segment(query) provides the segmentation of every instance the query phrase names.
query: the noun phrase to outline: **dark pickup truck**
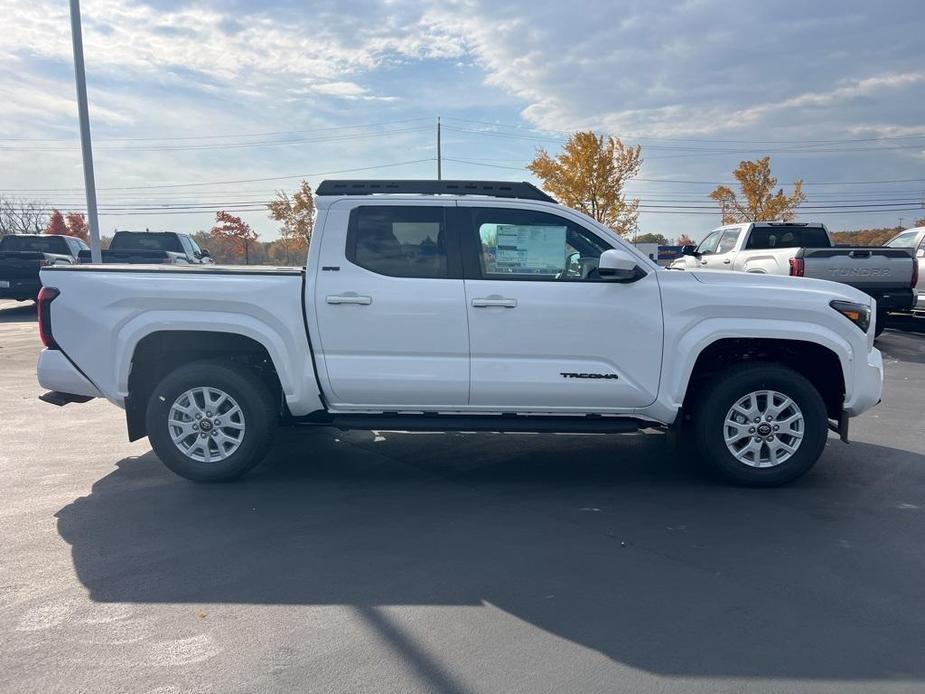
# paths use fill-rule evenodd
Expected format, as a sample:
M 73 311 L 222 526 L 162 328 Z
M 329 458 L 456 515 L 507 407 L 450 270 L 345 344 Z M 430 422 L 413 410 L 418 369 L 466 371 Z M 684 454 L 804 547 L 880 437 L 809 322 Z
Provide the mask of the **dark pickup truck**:
M 174 232 L 128 231 L 116 231 L 108 249 L 101 252 L 102 263 L 153 264 L 207 264 L 213 262 L 208 251 L 200 248 L 189 234 Z M 80 263 L 91 263 L 91 258 L 89 249 L 79 255 Z
M 11 299 L 18 301 L 35 300 L 42 285 L 39 278 L 40 268 L 52 265 L 69 265 L 77 263 L 78 254 L 89 249 L 83 241 L 75 237 L 63 235 L 29 235 L 11 234 L 0 237 L 0 298 Z

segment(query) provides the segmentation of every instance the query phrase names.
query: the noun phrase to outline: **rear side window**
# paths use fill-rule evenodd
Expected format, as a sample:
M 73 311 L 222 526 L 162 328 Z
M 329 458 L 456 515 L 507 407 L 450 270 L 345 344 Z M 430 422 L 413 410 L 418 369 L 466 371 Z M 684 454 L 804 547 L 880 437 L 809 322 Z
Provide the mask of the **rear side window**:
M 820 227 L 813 227 L 779 225 L 775 226 L 757 226 L 753 227 L 746 246 L 746 250 L 757 250 L 783 248 L 828 248 L 832 245 L 824 229 Z
M 448 278 L 446 226 L 444 208 L 433 206 L 360 206 L 351 211 L 347 239 L 346 257 L 353 263 L 375 273 L 396 277 L 423 278 Z
M 886 247 L 901 248 L 905 247 L 910 248 L 914 247 L 915 243 L 915 239 L 919 231 L 908 231 L 900 234 L 883 245 Z

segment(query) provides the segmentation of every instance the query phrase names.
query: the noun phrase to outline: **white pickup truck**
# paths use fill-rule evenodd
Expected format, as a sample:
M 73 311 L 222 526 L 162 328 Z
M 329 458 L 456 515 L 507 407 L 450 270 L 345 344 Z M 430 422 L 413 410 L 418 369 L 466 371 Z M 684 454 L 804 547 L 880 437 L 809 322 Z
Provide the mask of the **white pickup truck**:
M 693 450 L 730 481 L 759 486 L 782 484 L 807 471 L 822 453 L 830 428 L 847 438 L 848 419 L 879 403 L 883 362 L 874 344 L 870 297 L 848 286 L 825 281 L 733 273 L 673 272 L 661 269 L 606 226 L 558 204 L 531 184 L 451 181 L 325 181 L 317 188 L 317 221 L 305 269 L 289 268 L 86 265 L 44 268 L 39 313 L 43 349 L 37 369 L 45 400 L 58 405 L 102 396 L 126 411 L 130 440 L 147 435 L 158 457 L 177 474 L 199 481 L 225 480 L 241 475 L 262 459 L 279 424 L 393 430 L 611 433 L 674 425 L 690 438 Z
M 874 334 L 879 336 L 885 325 L 884 315 L 890 311 L 906 311 L 914 305 L 917 267 L 911 252 L 904 248 L 858 247 L 836 246 L 826 227 L 819 223 L 773 222 L 757 222 L 723 226 L 713 231 L 697 246 L 684 247 L 682 256 L 669 266 L 674 269 L 732 270 L 751 273 L 785 275 L 825 279 L 844 283 L 861 290 L 876 300 L 877 317 Z
M 893 248 L 904 248 L 909 249 L 914 253 L 916 260 L 916 303 L 913 308 L 920 311 L 925 310 L 925 226 L 904 230 L 884 244 L 884 247 Z

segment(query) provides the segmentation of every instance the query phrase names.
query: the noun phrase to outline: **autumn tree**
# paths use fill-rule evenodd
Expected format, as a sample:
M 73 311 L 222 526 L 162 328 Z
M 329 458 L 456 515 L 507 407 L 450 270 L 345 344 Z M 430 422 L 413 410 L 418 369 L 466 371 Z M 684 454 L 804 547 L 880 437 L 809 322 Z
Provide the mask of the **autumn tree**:
M 286 240 L 285 249 L 287 253 L 291 250 L 303 250 L 307 248 L 312 234 L 315 216 L 315 206 L 311 187 L 306 180 L 302 180 L 299 187 L 291 196 L 284 191 L 277 191 L 276 196 L 267 206 L 271 218 L 281 224 L 280 231 L 282 237 Z
M 70 235 L 79 238 L 85 242 L 89 243 L 89 228 L 84 214 L 77 212 L 69 212 L 65 217 L 67 228 Z
M 685 232 L 676 239 L 675 244 L 681 246 L 690 245 L 694 245 L 695 243 Z
M 227 244 L 233 251 L 236 258 L 244 257 L 245 264 L 249 264 L 250 246 L 258 237 L 251 227 L 239 217 L 224 211 L 218 211 L 216 215 L 216 221 L 209 234 L 221 243 Z
M 642 162 L 640 146 L 626 146 L 619 138 L 599 136 L 590 131 L 577 132 L 570 136 L 561 153 L 552 158 L 542 147 L 527 168 L 542 181 L 543 188 L 564 204 L 590 216 L 621 234 L 629 234 L 637 225 L 639 199 L 627 201 L 624 192 L 624 185 L 638 173 Z
M 634 243 L 655 243 L 661 245 L 668 245 L 668 240 L 664 235 L 656 233 L 648 233 L 644 234 L 640 234 L 634 238 Z
M 50 235 L 68 235 L 69 231 L 63 214 L 58 210 L 54 208 L 43 233 Z
M 770 157 L 766 156 L 756 161 L 742 161 L 733 173 L 741 188 L 741 201 L 732 189 L 723 185 L 718 186 L 709 196 L 720 204 L 723 224 L 762 221 L 792 221 L 797 215 L 796 209 L 805 199 L 805 195 L 802 191 L 802 179 L 793 182 L 793 193 L 789 196 L 785 194 L 782 188 L 775 191 L 778 179 L 771 174 Z

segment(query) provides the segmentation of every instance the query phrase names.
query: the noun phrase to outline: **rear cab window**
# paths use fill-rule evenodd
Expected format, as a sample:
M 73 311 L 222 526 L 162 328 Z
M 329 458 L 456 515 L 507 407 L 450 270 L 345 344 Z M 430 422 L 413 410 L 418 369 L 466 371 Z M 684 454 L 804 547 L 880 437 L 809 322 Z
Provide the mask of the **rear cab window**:
M 767 226 L 757 225 L 753 227 L 746 244 L 745 250 L 764 250 L 782 248 L 831 248 L 832 244 L 824 228 L 795 225 L 780 224 L 780 225 Z
M 110 245 L 110 250 L 138 250 L 161 251 L 184 253 L 184 250 L 176 234 L 166 233 L 136 232 L 117 232 Z
M 69 255 L 66 237 L 53 235 L 45 236 L 27 236 L 10 234 L 3 236 L 0 240 L 0 251 L 11 252 L 33 252 L 54 254 Z
M 365 205 L 354 208 L 350 214 L 346 245 L 346 257 L 351 263 L 381 275 L 410 278 L 447 278 L 451 276 L 451 267 L 446 219 L 446 208 L 438 206 Z

